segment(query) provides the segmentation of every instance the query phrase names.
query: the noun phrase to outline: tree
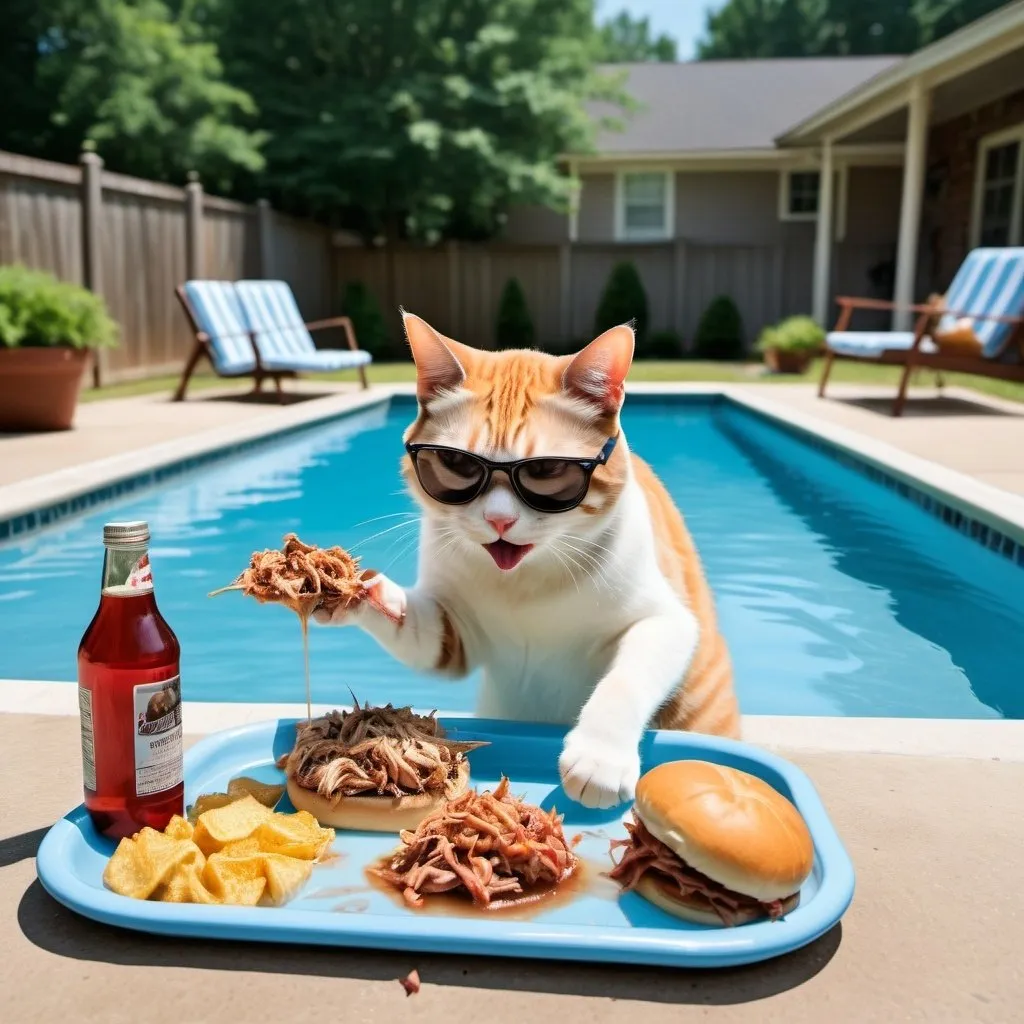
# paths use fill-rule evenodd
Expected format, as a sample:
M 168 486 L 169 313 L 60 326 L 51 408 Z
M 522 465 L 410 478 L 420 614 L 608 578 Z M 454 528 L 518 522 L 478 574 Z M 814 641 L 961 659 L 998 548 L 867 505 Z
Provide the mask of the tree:
M 514 277 L 507 281 L 500 298 L 496 323 L 496 342 L 498 348 L 527 348 L 533 345 L 535 338 L 535 332 L 524 291 L 518 279 Z
M 735 303 L 728 295 L 720 295 L 713 299 L 703 314 L 698 324 L 695 335 L 694 353 L 697 358 L 713 360 L 726 360 L 741 359 L 744 353 L 742 318 Z
M 6 77 L 21 76 L 21 83 L 6 90 L 0 144 L 63 161 L 75 161 L 85 139 L 91 139 L 110 168 L 157 180 L 183 181 L 189 170 L 197 170 L 212 189 L 228 190 L 239 173 L 259 171 L 263 164 L 258 150 L 263 137 L 244 125 L 256 112 L 250 96 L 224 82 L 215 44 L 203 40 L 186 7 L 176 17 L 162 0 L 47 0 L 26 7 L 24 20 L 14 19 L 13 39 L 4 38 L 4 54 L 10 47 L 17 60 L 14 66 L 5 65 Z
M 636 340 L 636 355 L 641 358 L 645 353 L 648 322 L 648 306 L 646 293 L 638 271 L 632 262 L 625 261 L 619 263 L 613 268 L 601 297 L 595 317 L 595 334 L 599 335 L 613 327 L 626 323 L 633 323 Z
M 478 237 L 494 231 L 512 201 L 543 203 L 565 210 L 573 184 L 556 166 L 560 154 L 589 150 L 595 125 L 584 109 L 585 99 L 616 96 L 618 87 L 600 80 L 593 70 L 592 0 L 344 0 L 255 4 L 248 0 L 207 0 L 203 15 L 214 26 L 231 82 L 254 97 L 268 133 L 266 182 L 277 205 L 305 214 L 332 214 L 365 237 Z
M 708 12 L 704 38 L 698 43 L 698 55 L 701 59 L 889 54 L 907 54 L 938 39 L 1005 4 L 1007 0 L 730 0 L 717 11 Z
M 600 26 L 598 32 L 598 60 L 608 63 L 643 62 L 651 61 L 672 62 L 677 60 L 677 45 L 674 39 L 664 33 L 652 38 L 648 17 L 635 18 L 625 10 Z

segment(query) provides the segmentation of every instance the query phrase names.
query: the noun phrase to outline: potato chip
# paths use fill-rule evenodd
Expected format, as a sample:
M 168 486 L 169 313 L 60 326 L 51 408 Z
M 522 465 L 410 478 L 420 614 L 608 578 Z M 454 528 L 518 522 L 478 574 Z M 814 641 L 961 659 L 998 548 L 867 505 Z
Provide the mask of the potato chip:
M 188 814 L 189 821 L 194 824 L 202 814 L 207 811 L 222 807 L 234 802 L 240 798 L 226 793 L 211 793 L 201 795 L 189 809 Z
M 202 877 L 202 882 L 209 891 L 223 903 L 237 905 L 254 906 L 259 903 L 267 884 L 263 855 L 258 853 L 237 857 L 220 852 L 211 855 L 208 859 Z
M 152 898 L 163 902 L 178 903 L 217 904 L 221 901 L 206 889 L 201 880 L 201 869 L 199 865 L 180 865 L 168 881 L 154 892 Z
M 191 840 L 193 835 L 193 825 L 179 815 L 174 815 L 164 830 L 164 835 L 170 838 L 182 840 Z
M 335 839 L 334 829 L 322 828 L 314 816 L 307 811 L 299 811 L 291 814 L 275 813 L 259 825 L 256 836 L 263 851 L 311 861 L 318 860 Z
M 113 892 L 139 899 L 148 899 L 155 890 L 166 882 L 180 865 L 195 865 L 201 863 L 202 853 L 191 840 L 169 837 L 147 826 L 133 837 L 122 839 L 106 866 L 103 875 L 104 882 Z
M 274 814 L 253 797 L 248 795 L 224 806 L 203 812 L 197 820 L 193 836 L 194 843 L 208 856 L 220 850 L 229 843 L 245 839 L 251 836 L 261 824 Z
M 228 794 L 235 798 L 250 795 L 269 808 L 275 807 L 280 800 L 285 790 L 285 785 L 265 783 L 250 777 L 243 777 L 233 778 L 228 784 Z
M 313 869 L 313 862 L 272 853 L 263 853 L 264 869 L 267 885 L 264 895 L 263 902 L 279 906 L 289 901 L 301 888 L 309 878 Z

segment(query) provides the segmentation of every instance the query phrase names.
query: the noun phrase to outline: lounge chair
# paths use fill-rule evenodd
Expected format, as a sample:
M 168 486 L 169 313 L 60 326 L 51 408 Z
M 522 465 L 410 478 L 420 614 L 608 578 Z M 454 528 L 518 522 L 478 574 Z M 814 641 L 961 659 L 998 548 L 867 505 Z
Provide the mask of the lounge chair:
M 1024 382 L 1024 247 L 1010 248 L 978 248 L 969 253 L 954 278 L 942 302 L 898 307 L 892 302 L 867 298 L 837 297 L 840 313 L 834 330 L 826 336 L 826 358 L 817 395 L 822 398 L 835 360 L 851 360 L 866 363 L 904 366 L 892 413 L 893 417 L 902 414 L 911 373 L 919 369 L 955 372 Z M 854 331 L 848 330 L 854 309 L 893 310 L 900 307 L 918 315 L 913 331 Z
M 174 397 L 175 402 L 183 400 L 191 376 L 201 358 L 207 357 L 218 375 L 227 378 L 254 377 L 254 391 L 261 391 L 264 379 L 272 378 L 283 402 L 281 379 L 305 372 L 327 372 L 357 368 L 363 389 L 368 386 L 365 368 L 371 361 L 370 353 L 360 349 L 349 317 L 338 317 L 308 323 L 304 322 L 289 286 L 281 281 L 226 281 L 190 280 L 175 290 L 196 337 L 196 345 L 187 362 Z M 317 349 L 309 331 L 338 326 L 344 328 L 348 350 Z

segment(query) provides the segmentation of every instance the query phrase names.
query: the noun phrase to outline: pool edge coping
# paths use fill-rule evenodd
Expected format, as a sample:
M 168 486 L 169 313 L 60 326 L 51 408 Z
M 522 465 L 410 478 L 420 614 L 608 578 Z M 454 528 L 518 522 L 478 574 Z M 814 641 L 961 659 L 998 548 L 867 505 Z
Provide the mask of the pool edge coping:
M 815 753 L 936 757 L 1024 762 L 1024 720 L 1000 719 L 943 719 L 819 716 L 743 715 L 743 740 L 759 747 L 811 754 Z M 281 718 L 298 718 L 305 715 L 304 703 L 263 703 L 209 702 L 183 701 L 185 735 L 205 735 L 241 725 Z M 0 679 L 0 715 L 30 714 L 59 717 L 75 717 L 79 714 L 76 683 Z M 441 716 L 455 718 L 472 718 L 472 713 L 439 710 Z M 314 704 L 314 713 L 321 714 L 345 705 Z M 435 709 L 420 708 L 425 713 Z

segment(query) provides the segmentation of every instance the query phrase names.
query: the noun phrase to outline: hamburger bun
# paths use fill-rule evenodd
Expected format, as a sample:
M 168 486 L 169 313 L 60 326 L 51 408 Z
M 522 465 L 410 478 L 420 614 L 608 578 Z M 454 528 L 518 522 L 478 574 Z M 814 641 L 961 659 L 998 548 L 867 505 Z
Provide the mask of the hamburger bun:
M 723 920 L 709 904 L 698 896 L 690 897 L 683 897 L 661 884 L 657 877 L 646 873 L 638 881 L 634 891 L 664 911 L 678 918 L 694 923 L 716 927 L 721 927 Z M 765 917 L 760 912 L 748 907 L 742 907 L 732 912 L 737 925 L 745 924 Z M 799 903 L 799 892 L 782 901 L 783 914 L 791 912 Z
M 287 780 L 287 793 L 296 810 L 304 810 L 312 814 L 322 826 L 343 830 L 398 833 L 403 830 L 414 830 L 422 820 L 449 801 L 467 791 L 469 779 L 469 762 L 464 759 L 459 763 L 457 777 L 444 791 L 416 793 L 399 797 L 368 795 L 345 797 L 335 802 L 299 785 L 289 773 Z
M 813 841 L 803 818 L 791 802 L 765 782 L 745 772 L 704 761 L 688 760 L 663 763 L 646 773 L 637 783 L 634 812 L 653 836 L 676 853 L 687 865 L 728 889 L 761 901 L 783 900 L 797 893 L 812 871 L 814 859 Z M 661 907 L 664 890 L 652 897 L 650 885 L 640 887 L 646 896 Z

